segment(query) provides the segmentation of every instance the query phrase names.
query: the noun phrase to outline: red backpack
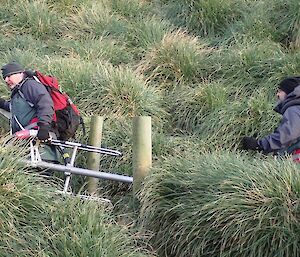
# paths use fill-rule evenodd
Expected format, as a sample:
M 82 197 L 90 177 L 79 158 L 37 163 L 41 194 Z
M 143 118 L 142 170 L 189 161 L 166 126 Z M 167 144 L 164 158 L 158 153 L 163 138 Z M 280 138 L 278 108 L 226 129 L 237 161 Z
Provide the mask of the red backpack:
M 67 140 L 75 137 L 76 131 L 81 123 L 84 132 L 85 130 L 83 120 L 76 105 L 72 102 L 69 96 L 65 93 L 61 93 L 60 86 L 58 80 L 54 77 L 50 75 L 45 75 L 38 71 L 31 72 L 26 72 L 28 76 L 32 77 L 39 82 L 45 86 L 49 93 L 53 101 L 54 107 L 54 111 L 53 120 L 56 124 L 59 134 L 59 139 L 63 140 Z

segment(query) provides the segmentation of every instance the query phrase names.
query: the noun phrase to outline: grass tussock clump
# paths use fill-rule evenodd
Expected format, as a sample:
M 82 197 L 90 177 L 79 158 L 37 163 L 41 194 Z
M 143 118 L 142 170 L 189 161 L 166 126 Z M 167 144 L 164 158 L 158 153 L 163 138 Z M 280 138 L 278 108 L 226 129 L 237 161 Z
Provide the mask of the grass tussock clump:
M 38 237 L 40 229 L 44 227 L 44 223 L 47 219 L 47 210 L 51 208 L 51 199 L 53 196 L 54 183 L 46 180 L 31 173 L 18 162 L 24 155 L 24 149 L 20 147 L 9 147 L 4 145 L 2 140 L 0 148 L 0 199 L 1 203 L 0 216 L 1 223 L 0 226 L 0 247 L 2 256 L 38 256 L 42 256 L 44 249 L 48 247 L 48 239 L 45 237 Z
M 148 2 L 147 1 L 133 0 L 111 0 L 113 1 L 108 1 L 110 2 L 110 6 L 113 12 L 115 12 L 121 15 L 130 19 L 133 18 L 142 17 L 146 16 L 150 11 L 151 13 L 151 9 Z
M 131 62 L 133 58 L 131 54 L 123 43 L 121 43 L 115 40 L 110 39 L 106 37 L 102 37 L 94 39 L 93 38 L 82 40 L 78 40 L 76 41 L 68 39 L 64 39 L 61 43 L 59 47 L 59 51 L 69 57 L 95 63 L 101 61 L 99 60 L 104 60 L 114 65 L 127 64 Z
M 129 46 L 136 47 L 135 51 L 136 51 L 140 54 L 154 46 L 160 44 L 166 34 L 172 30 L 171 24 L 166 20 L 160 19 L 155 16 L 151 16 L 153 17 L 141 18 L 136 21 L 134 21 L 130 27 L 128 35 L 126 36 Z
M 138 247 L 133 236 L 131 236 L 127 227 L 118 225 L 114 219 L 113 213 L 102 203 L 95 201 L 85 201 L 75 198 L 67 198 L 57 192 L 59 186 L 50 178 L 46 178 L 38 175 L 37 171 L 31 171 L 23 167 L 19 161 L 25 155 L 25 148 L 17 147 L 0 146 L 0 198 L 1 202 L 0 217 L 0 242 L 1 256 L 60 256 L 64 257 L 71 256 L 133 256 L 146 256 L 146 250 L 143 250 Z
M 87 202 L 83 202 L 77 199 L 67 199 L 62 203 L 58 204 L 55 208 L 52 209 L 51 220 L 51 229 L 49 232 L 49 240 L 51 243 L 51 248 L 47 256 L 58 256 L 62 257 L 81 256 L 92 256 L 96 257 L 101 256 L 111 257 L 115 256 L 134 257 L 148 256 L 135 245 L 133 238 L 128 235 L 127 236 L 128 228 L 119 226 L 115 222 L 111 213 L 100 204 L 94 201 Z
M 286 256 L 295 257 L 300 255 L 299 216 L 300 178 L 299 167 L 289 160 L 261 160 L 250 158 L 234 153 L 215 153 L 191 154 L 183 158 L 175 157 L 168 158 L 152 170 L 152 174 L 147 181 L 141 194 L 142 206 L 141 217 L 146 227 L 154 232 L 153 241 L 157 248 L 160 256 L 204 256 L 257 257 Z
M 173 130 L 185 131 L 190 133 L 195 131 L 197 127 L 201 124 L 205 117 L 215 110 L 218 109 L 227 104 L 228 100 L 228 89 L 219 83 L 210 83 L 206 82 L 201 84 L 194 88 L 185 87 L 175 88 L 167 97 L 168 101 L 167 101 L 169 109 L 171 122 L 170 123 Z
M 67 35 L 77 39 L 82 38 L 90 38 L 100 38 L 104 36 L 113 36 L 117 37 L 126 32 L 126 21 L 119 16 L 113 13 L 111 9 L 109 1 L 103 0 L 97 2 L 90 2 L 79 9 L 74 13 L 69 16 L 65 23 L 65 30 L 67 31 Z
M 295 0 L 285 1 L 281 0 L 275 1 L 271 1 L 269 0 L 265 2 L 265 6 L 266 14 L 269 18 L 272 25 L 274 31 L 273 33 L 275 41 L 280 42 L 288 48 L 299 49 L 300 45 L 300 30 L 299 23 L 300 25 L 299 10 L 299 1 Z
M 22 31 L 32 35 L 36 38 L 41 39 L 46 39 L 50 38 L 54 36 L 58 36 L 60 32 L 61 24 L 62 17 L 49 6 L 46 1 L 29 1 L 25 0 L 21 1 L 14 5 L 10 13 L 12 14 L 9 20 L 9 24 L 17 31 L 21 30 Z
M 239 148 L 240 140 L 242 136 L 249 135 L 254 135 L 260 137 L 272 132 L 272 128 L 275 128 L 276 125 L 280 116 L 273 111 L 273 106 L 268 99 L 266 92 L 256 91 L 251 96 L 247 96 L 249 100 L 241 100 L 243 99 L 247 99 L 245 95 L 241 93 L 237 99 L 230 102 L 230 105 L 225 105 L 220 108 L 214 110 L 206 116 L 202 123 L 197 126 L 194 133 L 197 134 L 207 149 L 235 149 Z
M 161 42 L 155 46 L 146 54 L 144 58 L 139 64 L 138 71 L 139 71 L 147 75 L 151 81 L 168 84 L 174 82 L 178 83 L 181 82 L 192 82 L 200 79 L 205 76 L 205 59 L 211 50 L 207 46 L 205 43 L 201 43 L 196 37 L 192 37 L 182 30 L 178 30 L 178 31 L 166 34 Z M 202 68 L 204 71 L 201 72 Z
M 299 49 L 299 3 L 297 0 L 285 1 L 280 0 L 276 1 L 269 0 L 267 1 L 253 1 L 246 9 L 242 10 L 243 18 L 231 24 L 227 33 L 233 33 L 233 38 L 237 35 L 242 35 L 250 38 L 254 38 L 264 40 L 271 40 L 275 42 L 280 43 L 287 48 L 294 49 Z
M 166 16 L 170 19 L 176 24 L 180 26 L 185 26 L 196 34 L 202 36 L 209 36 L 222 35 L 226 30 L 230 24 L 241 18 L 242 12 L 247 6 L 247 1 L 223 0 L 184 1 L 176 0 L 168 1 L 165 7 L 166 9 Z
M 116 68 L 109 65 L 101 65 L 93 78 L 92 90 L 89 90 L 87 95 L 81 95 L 82 108 L 89 111 L 89 113 L 113 117 L 119 117 L 123 116 L 130 117 L 141 115 L 147 115 L 151 116 L 155 119 L 162 119 L 164 116 L 164 110 L 162 109 L 161 96 L 159 91 L 151 87 L 147 84 L 142 76 L 130 69 L 120 67 Z
M 256 41 L 258 40 L 251 41 L 243 39 L 237 39 L 231 46 L 221 46 L 218 50 L 214 51 L 208 59 L 210 70 L 213 78 L 221 79 L 229 86 L 238 90 L 240 86 L 246 87 L 252 91 L 257 88 L 267 88 L 270 92 L 268 84 L 276 83 L 277 81 L 287 74 L 283 74 L 283 70 L 289 67 L 296 67 L 296 56 L 294 60 L 288 57 L 284 52 L 282 47 L 277 43 L 270 41 Z M 291 65 L 291 60 L 295 64 Z

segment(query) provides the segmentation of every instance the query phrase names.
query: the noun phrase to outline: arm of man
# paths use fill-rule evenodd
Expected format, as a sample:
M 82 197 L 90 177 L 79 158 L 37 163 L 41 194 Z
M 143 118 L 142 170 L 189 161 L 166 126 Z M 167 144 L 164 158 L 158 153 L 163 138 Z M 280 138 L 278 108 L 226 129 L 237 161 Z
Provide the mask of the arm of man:
M 273 133 L 257 141 L 259 145 L 265 153 L 268 153 L 284 149 L 297 141 L 300 136 L 300 106 L 290 106 L 285 112 L 278 127 L 274 131 Z
M 35 109 L 36 109 L 36 114 L 40 124 L 50 125 L 52 121 L 54 112 L 53 102 L 51 97 L 45 86 L 34 80 L 32 79 L 27 80 L 22 87 L 22 91 L 26 100 L 33 104 Z

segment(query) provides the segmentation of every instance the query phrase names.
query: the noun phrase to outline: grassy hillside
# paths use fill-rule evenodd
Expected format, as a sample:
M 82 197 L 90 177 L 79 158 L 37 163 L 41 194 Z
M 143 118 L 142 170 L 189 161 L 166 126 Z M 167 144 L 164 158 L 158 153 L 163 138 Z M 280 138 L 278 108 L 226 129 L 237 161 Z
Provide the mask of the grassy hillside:
M 70 94 L 79 107 L 89 128 L 89 118 L 93 115 L 105 116 L 103 144 L 124 152 L 123 158 L 102 161 L 103 169 L 110 168 L 131 175 L 131 117 L 138 115 L 150 115 L 153 119 L 153 142 L 154 168 L 141 195 L 141 216 L 132 223 L 141 223 L 145 227 L 131 227 L 130 233 L 155 235 L 149 241 L 142 237 L 157 256 L 275 256 L 299 256 L 299 226 L 299 184 L 297 178 L 297 167 L 287 162 L 279 162 L 260 156 L 248 156 L 238 150 L 241 136 L 255 134 L 259 137 L 266 135 L 276 126 L 279 117 L 272 111 L 275 101 L 274 95 L 279 81 L 286 76 L 300 75 L 300 6 L 298 0 L 198 0 L 194 1 L 180 0 L 159 1 L 135 0 L 0 0 L 0 26 L 2 34 L 0 41 L 0 64 L 15 60 L 27 67 L 58 76 L 64 91 Z M 42 256 L 54 256 L 59 249 L 71 247 L 58 226 L 53 226 L 53 246 L 46 254 L 43 243 L 38 248 Z M 247 219 L 235 212 L 248 207 L 243 205 L 245 190 L 239 191 L 236 185 L 255 193 L 258 186 L 259 196 L 253 206 L 250 201 Z M 9 93 L 2 80 L 0 92 L 0 97 L 8 97 Z M 83 240 L 75 252 L 89 248 L 89 242 Z M 118 186 L 107 184 L 110 193 L 120 190 Z M 85 225 L 86 213 L 82 212 L 72 214 L 82 218 Z M 278 204 L 265 206 L 265 199 Z M 85 159 L 83 155 L 79 162 L 85 166 Z M 294 182 L 287 180 L 289 176 L 296 177 Z M 85 238 L 84 232 L 80 231 L 78 235 Z M 87 138 L 83 135 L 79 138 L 84 142 Z M 289 209 L 277 208 L 281 204 Z M 106 225 L 112 221 L 104 218 Z M 241 206 L 233 206 L 236 200 Z M 66 240 L 64 245 L 59 244 L 61 240 Z M 61 219 L 63 225 L 69 221 Z M 211 156 L 212 162 L 205 163 Z M 5 171 L 10 166 L 2 166 Z

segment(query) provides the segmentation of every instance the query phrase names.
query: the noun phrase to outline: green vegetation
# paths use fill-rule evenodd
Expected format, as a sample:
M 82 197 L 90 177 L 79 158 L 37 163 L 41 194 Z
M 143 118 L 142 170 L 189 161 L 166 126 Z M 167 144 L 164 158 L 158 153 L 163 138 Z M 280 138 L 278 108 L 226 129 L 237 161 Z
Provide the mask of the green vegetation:
M 65 198 L 56 191 L 61 185 L 61 180 L 54 181 L 38 175 L 37 171 L 30 171 L 21 166 L 18 161 L 24 153 L 22 146 L 10 147 L 4 147 L 2 142 L 0 149 L 0 163 L 1 167 L 0 186 L 1 212 L 0 210 L 1 223 L 0 232 L 1 237 L 0 242 L 1 256 L 88 256 L 130 256 L 135 257 L 140 256 L 147 256 L 137 246 L 133 237 L 128 235 L 128 228 L 125 226 L 119 226 L 114 220 L 110 207 L 93 201 L 83 201 L 78 198 Z
M 206 256 L 282 256 L 299 257 L 299 203 L 300 183 L 297 166 L 287 160 L 275 160 L 271 157 L 247 155 L 239 150 L 240 137 L 244 135 L 264 136 L 272 130 L 279 120 L 272 109 L 275 103 L 274 94 L 278 83 L 284 76 L 300 75 L 300 0 L 197 0 L 193 1 L 181 0 L 98 0 L 0 0 L 0 26 L 2 34 L 0 41 L 0 64 L 16 59 L 27 68 L 37 69 L 58 77 L 64 91 L 68 92 L 83 114 L 87 124 L 92 114 L 105 116 L 102 144 L 123 152 L 122 158 L 102 158 L 101 167 L 132 176 L 131 118 L 137 115 L 151 115 L 153 122 L 153 168 L 140 195 L 139 205 L 127 200 L 131 197 L 130 189 L 119 184 L 108 182 L 101 183 L 101 193 L 111 198 L 116 208 L 112 211 L 96 203 L 87 203 L 59 197 L 54 193 L 61 183 L 44 179 L 16 164 L 15 156 L 20 154 L 16 148 L 0 147 L 1 166 L 0 195 L 2 204 L 0 230 L 1 236 L 0 251 L 3 256 Z M 0 97 L 9 97 L 9 92 L 1 80 Z M 83 186 L 84 178 L 74 177 L 74 184 L 77 190 Z M 85 155 L 80 155 L 78 161 L 81 166 L 85 165 Z M 87 142 L 86 136 L 80 135 L 78 141 Z
M 141 195 L 143 203 L 141 215 L 144 225 L 156 231 L 153 240 L 160 256 L 296 256 L 300 254 L 299 242 L 299 228 L 298 219 L 300 211 L 298 205 L 300 194 L 299 188 L 300 182 L 299 168 L 289 160 L 280 160 L 252 158 L 235 153 L 214 152 L 216 153 L 190 153 L 181 157 L 169 158 L 153 170 L 154 174 L 147 181 Z

